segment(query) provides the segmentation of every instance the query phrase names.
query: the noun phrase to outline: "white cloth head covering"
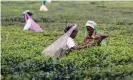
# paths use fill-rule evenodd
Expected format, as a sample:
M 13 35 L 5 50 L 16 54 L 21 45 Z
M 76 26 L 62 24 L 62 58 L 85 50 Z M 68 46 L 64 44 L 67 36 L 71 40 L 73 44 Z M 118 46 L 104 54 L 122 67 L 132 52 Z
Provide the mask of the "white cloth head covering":
M 84 25 L 87 26 L 89 26 L 93 28 L 95 32 L 99 32 L 99 31 L 96 26 L 97 25 L 94 21 L 88 20 L 86 24 Z M 85 26 L 85 36 L 87 36 L 89 33 L 86 28 Z M 105 45 L 105 43 L 103 39 L 100 44 L 103 45 Z
M 24 16 L 24 20 L 27 21 L 29 18 L 31 22 L 31 25 L 29 29 L 30 30 L 38 32 L 42 32 L 43 31 L 39 24 L 38 24 L 32 19 L 33 18 L 26 13 L 30 11 L 28 10 L 27 10 L 23 12 Z
M 62 36 L 58 39 L 52 44 L 42 51 L 42 55 L 43 54 L 47 56 L 54 57 L 59 57 L 64 54 L 64 48 L 63 47 L 67 44 L 67 40 L 70 36 L 74 29 L 75 30 L 77 27 L 76 23 L 73 27 Z
M 97 25 L 94 21 L 88 20 L 86 24 L 85 25 L 85 26 L 89 26 L 93 28 L 93 30 L 96 25 Z
M 30 10 L 27 10 L 22 13 L 25 14 L 28 12 L 30 12 Z

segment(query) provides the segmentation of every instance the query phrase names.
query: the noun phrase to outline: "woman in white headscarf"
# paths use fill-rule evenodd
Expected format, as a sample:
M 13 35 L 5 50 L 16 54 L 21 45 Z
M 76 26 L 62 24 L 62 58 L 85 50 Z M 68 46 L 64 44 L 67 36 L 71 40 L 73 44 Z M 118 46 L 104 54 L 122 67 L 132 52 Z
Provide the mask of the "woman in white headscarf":
M 103 39 L 107 38 L 109 36 L 107 34 L 99 32 L 96 26 L 97 24 L 93 21 L 88 20 L 85 26 L 85 33 L 84 42 L 85 44 L 96 45 L 105 45 Z
M 81 45 L 83 46 L 79 45 L 76 45 L 73 40 L 76 36 L 78 31 L 77 26 L 75 23 L 74 25 L 73 25 L 66 27 L 65 31 L 64 29 L 65 34 L 62 36 L 52 44 L 42 51 L 42 55 L 43 54 L 47 56 L 54 57 L 60 57 L 66 55 L 67 51 L 75 49 L 81 49 L 86 47 L 90 45 Z

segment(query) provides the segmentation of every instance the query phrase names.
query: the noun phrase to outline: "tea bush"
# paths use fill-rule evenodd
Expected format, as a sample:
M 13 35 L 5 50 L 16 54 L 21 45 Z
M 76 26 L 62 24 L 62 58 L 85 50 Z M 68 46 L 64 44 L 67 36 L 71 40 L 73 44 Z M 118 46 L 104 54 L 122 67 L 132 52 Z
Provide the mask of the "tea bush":
M 1 18 L 1 53 L 2 51 L 1 58 L 1 79 L 4 80 L 65 80 L 122 80 L 133 80 L 133 40 L 133 19 L 132 21 L 133 13 L 132 15 L 133 3 L 131 2 L 91 2 L 75 1 L 77 2 L 69 1 L 64 2 L 60 1 L 54 1 L 50 4 L 46 4 L 49 10 L 48 12 L 39 12 L 39 8 L 41 3 L 38 1 L 20 1 L 22 2 L 16 1 L 1 1 L 1 9 L 2 13 Z M 98 27 L 100 31 L 108 33 L 109 37 L 105 41 L 107 46 L 99 46 L 87 48 L 80 50 L 75 50 L 71 52 L 66 56 L 58 59 L 54 58 L 50 58 L 43 55 L 41 53 L 42 50 L 52 43 L 62 35 L 66 24 L 69 22 L 77 23 L 79 26 L 79 31 L 77 36 L 75 40 L 76 43 L 82 43 L 84 35 L 84 25 L 88 19 L 93 20 L 98 23 Z M 24 24 L 22 13 L 25 9 L 29 9 L 33 13 L 33 17 L 37 23 L 41 25 L 45 32 L 37 33 L 30 31 L 22 31 Z

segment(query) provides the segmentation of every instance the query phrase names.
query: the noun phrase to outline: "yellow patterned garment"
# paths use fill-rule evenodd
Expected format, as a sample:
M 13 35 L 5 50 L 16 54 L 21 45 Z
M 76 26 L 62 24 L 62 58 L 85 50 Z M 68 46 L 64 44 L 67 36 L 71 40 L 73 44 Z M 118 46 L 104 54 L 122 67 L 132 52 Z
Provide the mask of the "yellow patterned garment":
M 99 46 L 100 44 L 100 40 L 98 39 L 87 37 L 85 40 L 85 44 L 93 44 Z

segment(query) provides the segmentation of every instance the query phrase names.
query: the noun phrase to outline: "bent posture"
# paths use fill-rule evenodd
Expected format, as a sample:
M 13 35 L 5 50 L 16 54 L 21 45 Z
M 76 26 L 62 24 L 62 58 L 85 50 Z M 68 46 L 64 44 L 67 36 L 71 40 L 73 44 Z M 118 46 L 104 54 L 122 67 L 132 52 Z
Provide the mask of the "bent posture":
M 24 30 L 30 30 L 38 32 L 42 32 L 43 31 L 39 24 L 38 24 L 33 20 L 31 16 L 34 15 L 30 12 L 28 11 L 30 10 L 25 10 L 27 11 L 23 12 L 24 19 L 26 23 L 23 29 Z
M 70 50 L 74 49 L 75 50 L 84 48 L 88 46 L 91 46 L 89 45 L 82 45 L 84 44 L 80 45 L 77 45 L 75 44 L 73 39 L 77 36 L 78 30 L 78 28 L 75 28 L 72 32 L 70 36 L 69 36 L 67 40 L 66 47 L 68 47 L 69 50 L 72 49 Z M 69 25 L 69 26 L 65 28 L 64 32 L 66 33 L 75 25 Z
M 86 44 L 95 45 L 100 45 L 104 44 L 103 38 L 104 39 L 108 37 L 108 35 L 107 34 L 99 32 L 97 28 L 96 27 L 96 23 L 93 21 L 87 21 L 86 26 L 86 31 L 84 39 L 84 43 Z
M 78 31 L 77 29 L 77 25 L 73 25 L 66 27 L 67 28 L 63 31 L 65 31 L 65 34 L 62 36 L 52 44 L 48 47 L 42 51 L 42 55 L 43 54 L 47 56 L 54 57 L 60 57 L 66 55 L 66 54 L 69 50 L 76 49 L 81 49 L 86 47 L 90 45 L 81 45 L 83 46 L 79 45 L 76 45 L 73 40 L 76 36 Z

